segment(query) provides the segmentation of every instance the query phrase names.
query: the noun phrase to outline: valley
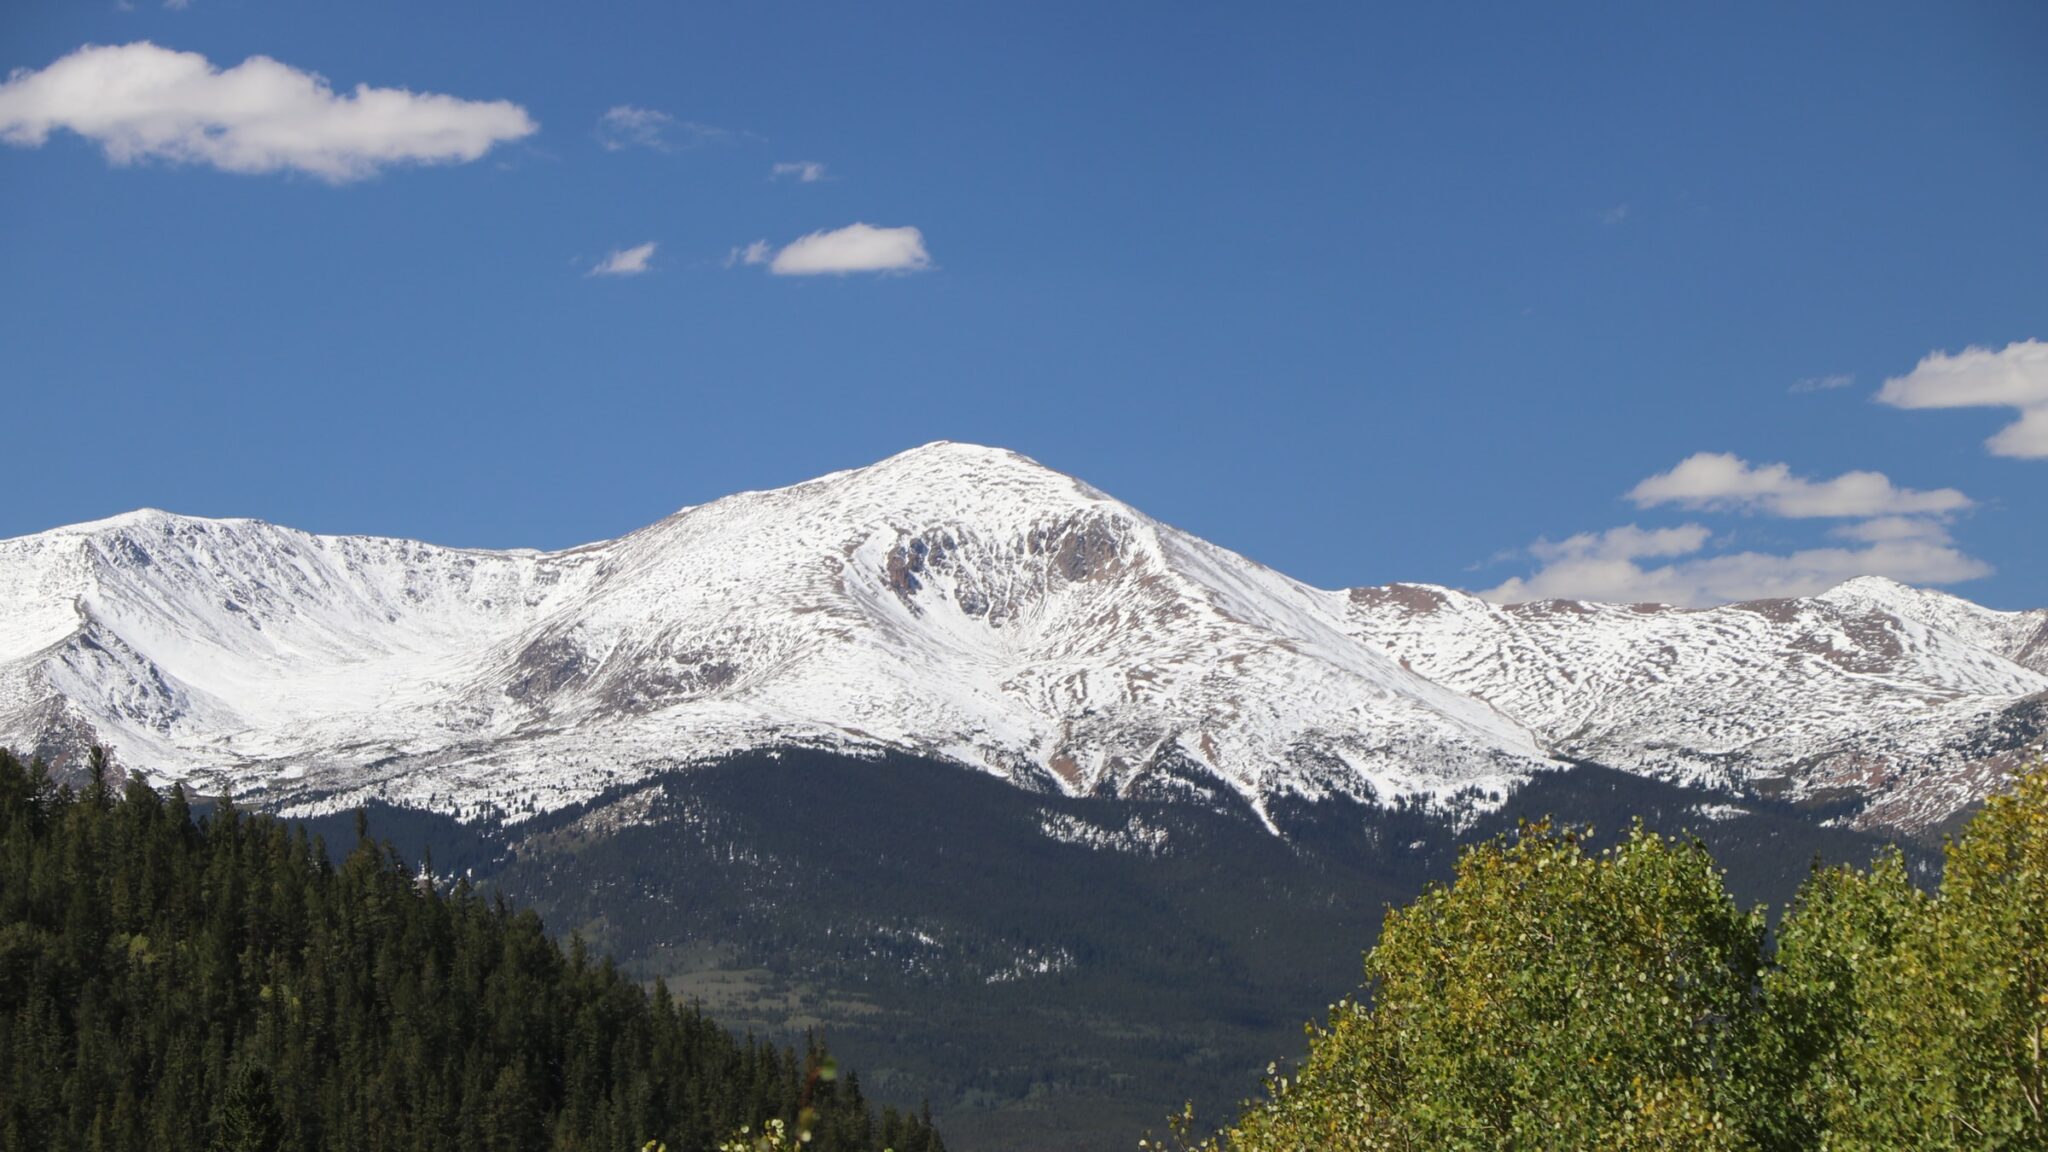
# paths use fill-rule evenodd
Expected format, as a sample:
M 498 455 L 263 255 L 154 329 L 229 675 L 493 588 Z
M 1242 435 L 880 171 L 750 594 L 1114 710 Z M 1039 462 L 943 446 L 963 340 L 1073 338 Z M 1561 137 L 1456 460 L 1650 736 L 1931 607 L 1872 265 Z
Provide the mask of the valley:
M 1702 609 L 1557 601 L 1502 605 L 1429 584 L 1319 590 L 1165 525 L 1079 481 L 1002 450 L 939 442 L 851 472 L 691 507 L 628 537 L 559 552 L 480 552 L 147 511 L 0 543 L 0 740 L 43 755 L 75 779 L 85 747 L 100 742 L 149 779 L 307 822 L 332 845 L 348 845 L 357 810 L 404 856 L 532 908 L 640 981 L 662 979 L 727 1024 L 785 1043 L 821 1034 L 877 1098 L 909 1110 L 928 1103 L 955 1148 L 1119 1148 L 1186 1102 L 1226 1115 L 1329 1002 L 1353 989 L 1384 914 L 1448 875 L 1460 851 L 1546 817 L 1615 837 L 1633 824 L 1704 839 L 1740 901 L 1782 907 L 1816 860 L 1861 864 L 1894 842 L 1931 883 L 1939 838 L 2042 748 L 2048 717 L 2048 612 L 1999 612 L 1881 579 L 1855 579 L 1817 596 Z

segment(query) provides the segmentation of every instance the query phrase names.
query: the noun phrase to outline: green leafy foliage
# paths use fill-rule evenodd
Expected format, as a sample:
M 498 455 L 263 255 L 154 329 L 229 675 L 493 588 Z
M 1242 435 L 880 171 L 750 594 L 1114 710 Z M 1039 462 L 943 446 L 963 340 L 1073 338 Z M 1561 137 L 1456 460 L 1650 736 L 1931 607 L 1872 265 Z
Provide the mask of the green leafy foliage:
M 1780 927 L 1775 962 L 1762 981 L 1769 1022 L 1750 1078 L 1756 1095 L 1779 1104 L 1764 1111 L 1764 1141 L 1769 1147 L 1818 1148 L 1831 1136 L 1836 1146 L 1858 1098 L 1865 1053 L 1891 1049 L 1893 1037 L 1871 1031 L 1884 1007 L 1879 1002 L 1895 991 L 1878 985 L 1887 959 L 1895 954 L 1903 935 L 1926 920 L 1928 897 L 1911 883 L 1897 854 L 1887 852 L 1865 872 L 1843 867 L 1814 872 Z
M 1792 1052 L 1805 1056 L 1796 1098 L 1801 1114 L 1813 1117 L 1824 1147 L 1848 1150 L 2048 1147 L 2048 910 L 2048 769 L 2022 777 L 2013 793 L 1991 799 L 1952 846 L 1938 896 L 1925 898 L 1906 884 L 1896 860 L 1883 861 L 1868 877 L 1835 871 L 1817 876 L 1788 923 L 1773 986 L 1774 1019 Z
M 676 1152 L 708 1152 L 724 1135 L 779 1122 L 811 1148 L 855 1152 L 942 1152 L 943 1145 L 924 1118 L 871 1111 L 857 1084 L 813 1044 L 804 1052 L 735 1038 L 657 984 L 649 994 L 575 941 L 565 950 L 546 935 L 538 918 L 456 884 L 447 894 L 366 837 L 338 865 L 300 829 L 240 813 L 226 801 L 196 820 L 182 791 L 160 794 L 133 778 L 117 793 L 104 757 L 95 757 L 82 791 L 54 788 L 42 767 L 0 752 L 0 1148 L 203 1149 L 238 1152 L 393 1149 L 560 1150 L 640 1148 L 651 1138 Z
M 1541 824 L 1464 854 L 1453 880 L 1390 915 L 1366 963 L 1367 988 L 1310 1031 L 1310 1053 L 1296 1074 L 1270 1069 L 1267 1098 L 1200 1147 L 1231 1152 L 1293 1152 L 1300 1149 L 2012 1149 L 2048 1147 L 2044 1097 L 2048 1075 L 2048 772 L 2037 770 L 1985 806 L 1950 850 L 1939 893 L 1918 891 L 1899 852 L 1885 853 L 1868 870 L 1818 869 L 1802 889 L 1768 955 L 1763 913 L 1739 911 L 1704 845 L 1637 831 L 1618 846 L 1593 854 L 1577 835 Z M 1171 1126 L 1184 1146 L 1194 1125 L 1191 1111 Z
M 1250 1110 L 1226 1138 L 1232 1148 L 1524 1149 L 1644 1147 L 1737 1148 L 1744 1105 L 1728 1074 L 1753 1042 L 1748 1029 L 1764 937 L 1763 917 L 1735 907 L 1703 847 L 1638 831 L 1618 847 L 1591 854 L 1578 835 L 1535 824 L 1511 844 L 1487 846 L 1464 855 L 1452 884 L 1430 888 L 1415 904 L 1390 914 L 1367 964 L 1369 997 L 1340 1003 L 1313 1037 L 1310 1058 L 1295 1078 L 1273 1077 L 1269 1104 Z

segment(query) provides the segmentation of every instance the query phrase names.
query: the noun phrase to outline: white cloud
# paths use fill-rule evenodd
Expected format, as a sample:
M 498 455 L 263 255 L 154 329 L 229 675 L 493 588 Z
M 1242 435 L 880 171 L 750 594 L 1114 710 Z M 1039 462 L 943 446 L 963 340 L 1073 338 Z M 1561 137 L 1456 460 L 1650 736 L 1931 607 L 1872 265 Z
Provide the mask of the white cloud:
M 599 119 L 596 134 L 601 146 L 611 152 L 633 147 L 642 147 L 664 152 L 730 142 L 736 134 L 731 130 L 692 121 L 682 121 L 667 113 L 655 109 L 621 104 L 608 110 Z
M 118 46 L 86 46 L 38 71 L 17 69 L 0 87 L 0 140 L 17 146 L 40 147 L 56 129 L 69 130 L 97 143 L 111 162 L 123 165 L 149 160 L 206 164 L 239 174 L 299 170 L 336 183 L 364 178 L 391 164 L 473 162 L 497 144 L 531 135 L 538 127 L 522 107 L 507 101 L 472 101 L 445 95 L 363 85 L 338 95 L 325 78 L 258 55 L 223 71 L 200 55 L 137 42 Z
M 1629 204 L 1624 202 L 1604 210 L 1600 214 L 1600 219 L 1602 223 L 1610 226 L 1622 224 L 1630 218 L 1631 208 Z
M 1913 517 L 1887 516 L 1840 526 L 1830 530 L 1830 536 L 1872 543 L 1908 541 L 1921 541 L 1947 544 L 1951 538 L 1947 527 L 1937 520 Z
M 2022 458 L 2048 458 L 2048 342 L 2029 340 L 2010 344 L 1998 351 L 1973 346 L 1954 356 L 1938 351 L 1927 356 L 1907 375 L 1887 380 L 1876 398 L 1882 403 L 1905 409 L 2004 407 L 2017 409 L 2020 417 L 1986 442 L 1993 454 Z
M 813 183 L 825 180 L 827 167 L 824 163 L 807 161 L 797 162 L 778 162 L 772 165 L 771 176 L 776 179 L 792 178 L 801 183 Z
M 1972 506 L 1968 498 L 1954 489 L 1923 491 L 1897 488 L 1879 472 L 1851 472 L 1823 482 L 1795 476 L 1785 464 L 1755 466 L 1731 454 L 1699 453 L 1634 487 L 1628 497 L 1642 508 L 1670 504 L 1694 509 L 1749 512 L 1789 518 L 1842 518 L 1856 521 L 1829 530 L 1843 545 L 1806 548 L 1783 554 L 1750 551 L 1708 555 L 1712 534 L 1698 523 L 1654 530 L 1629 525 L 1598 533 L 1583 533 L 1560 541 L 1538 540 L 1525 551 L 1539 563 L 1536 570 L 1480 594 L 1499 603 L 1554 598 L 1703 605 L 1758 598 L 1812 595 L 1856 576 L 1876 575 L 1916 584 L 1946 584 L 1988 575 L 1992 568 L 1956 548 L 1943 519 Z
M 1855 470 L 1829 480 L 1815 481 L 1793 475 L 1783 463 L 1754 466 L 1734 454 L 1701 452 L 1686 459 L 1670 471 L 1643 480 L 1627 495 L 1639 508 L 1670 504 L 1692 509 L 1757 511 L 1787 518 L 1837 517 L 1850 518 L 1907 514 L 1942 514 L 1970 508 L 1973 502 L 1955 488 L 1923 491 L 1894 487 L 1885 474 Z
M 1580 559 L 1608 560 L 1679 556 L 1695 553 L 1705 546 L 1711 534 L 1704 526 L 1689 524 L 1673 528 L 1646 530 L 1632 524 L 1599 533 L 1582 533 L 1557 542 L 1540 539 L 1529 547 L 1529 552 L 1537 558 L 1548 561 Z
M 1826 376 L 1804 378 L 1794 382 L 1789 389 L 1794 394 L 1836 390 L 1854 385 L 1855 377 L 1850 374 L 1831 374 Z
M 634 247 L 614 251 L 590 271 L 589 276 L 634 276 L 651 271 L 651 259 L 657 248 L 656 242 L 651 241 Z
M 764 240 L 731 251 L 725 265 L 766 263 L 771 274 L 784 276 L 842 274 L 862 272 L 917 272 L 933 267 L 920 230 L 914 227 L 879 228 L 860 222 L 836 230 L 812 232 L 775 251 Z
M 1955 549 L 1940 525 L 1927 520 L 1881 520 L 1837 529 L 1837 534 L 1858 538 L 1862 546 L 1811 548 L 1784 554 L 1745 552 L 1690 558 L 1648 566 L 1636 562 L 1656 554 L 1592 547 L 1558 552 L 1531 576 L 1511 579 L 1479 595 L 1496 602 L 1511 603 L 1542 599 L 1584 599 L 1625 603 L 1652 602 L 1700 606 L 1743 600 L 1814 595 L 1856 576 L 1880 575 L 1911 584 L 1946 584 L 1989 575 L 1992 567 Z M 1614 533 L 1572 538 L 1598 542 Z

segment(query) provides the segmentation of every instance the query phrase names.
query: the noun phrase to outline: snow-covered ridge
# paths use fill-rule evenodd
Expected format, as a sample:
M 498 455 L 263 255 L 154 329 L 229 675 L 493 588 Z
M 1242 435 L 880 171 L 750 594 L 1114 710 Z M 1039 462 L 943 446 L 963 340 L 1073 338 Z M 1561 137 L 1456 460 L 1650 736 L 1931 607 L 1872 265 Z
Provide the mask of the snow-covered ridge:
M 1854 794 L 1871 801 L 1859 822 L 1913 828 L 1931 825 L 1985 795 L 2008 771 L 2042 752 L 2042 719 L 2048 708 L 2048 652 L 2039 641 L 2048 612 L 1998 613 L 1953 596 L 1865 576 L 1813 598 L 1757 601 L 1706 609 L 1553 601 L 1501 606 L 1452 589 L 1406 583 L 1351 591 L 1352 632 L 1428 678 L 1488 701 L 1535 732 L 1553 753 L 1661 778 L 1802 799 Z
M 663 768 L 773 744 L 915 750 L 1056 792 L 1198 795 L 1218 783 L 1260 810 L 1275 796 L 1437 799 L 1501 790 L 1572 755 L 1644 771 L 1791 790 L 1858 787 L 1884 802 L 1910 783 L 1914 799 L 1896 822 L 1936 818 L 1996 783 L 1986 735 L 2048 685 L 2047 614 L 1994 614 L 1954 598 L 1859 580 L 1813 600 L 1689 613 L 1596 605 L 1495 607 L 1453 591 L 1404 585 L 1346 593 L 1314 589 L 1158 522 L 1082 483 L 1002 450 L 940 442 L 864 468 L 690 508 L 623 538 L 560 552 L 458 550 L 400 540 L 316 536 L 254 521 L 195 519 L 148 511 L 0 542 L 0 741 L 60 754 L 101 739 L 128 765 L 306 812 L 379 796 L 466 816 L 547 810 Z
M 777 743 L 912 749 L 1004 775 L 1029 786 L 1073 793 L 1165 787 L 1190 774 L 1219 781 L 1257 806 L 1272 795 L 1446 796 L 1471 786 L 1501 787 L 1549 762 L 1530 733 L 1481 704 L 1426 680 L 1345 634 L 1344 601 L 1183 535 L 1081 483 L 1005 451 L 937 443 L 866 468 L 693 507 L 621 539 L 558 553 L 461 551 L 396 540 L 314 536 L 252 521 L 208 521 L 148 512 L 0 543 L 0 739 L 59 752 L 94 737 L 113 744 L 123 762 L 210 788 L 226 785 L 285 805 L 332 806 L 374 795 L 460 813 L 536 811 L 575 801 L 652 769 Z

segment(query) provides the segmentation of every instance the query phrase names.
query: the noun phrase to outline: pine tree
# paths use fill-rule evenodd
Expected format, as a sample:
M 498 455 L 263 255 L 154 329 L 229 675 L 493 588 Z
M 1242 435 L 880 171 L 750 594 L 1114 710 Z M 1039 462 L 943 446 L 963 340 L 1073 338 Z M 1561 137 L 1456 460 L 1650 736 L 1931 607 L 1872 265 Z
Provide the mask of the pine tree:
M 104 754 L 81 794 L 51 785 L 46 767 L 0 752 L 0 1147 L 266 1150 L 637 1147 L 650 1137 L 676 1148 L 707 1148 L 717 1134 L 813 1108 L 819 1131 L 873 1131 L 836 1093 L 803 1098 L 796 1052 L 737 1040 L 657 985 L 651 997 L 579 943 L 566 955 L 534 916 L 459 883 L 445 895 L 426 884 L 360 821 L 356 848 L 337 869 L 319 842 L 221 799 L 206 819 L 195 819 L 182 789 L 159 794 L 132 776 L 117 795 Z M 850 1152 L 880 1152 L 873 1140 L 842 1145 Z
M 232 1089 L 222 1104 L 216 1124 L 216 1133 L 210 1147 L 213 1152 L 278 1152 L 285 1128 L 271 1095 L 268 1079 L 260 1069 L 245 1067 L 238 1075 Z

